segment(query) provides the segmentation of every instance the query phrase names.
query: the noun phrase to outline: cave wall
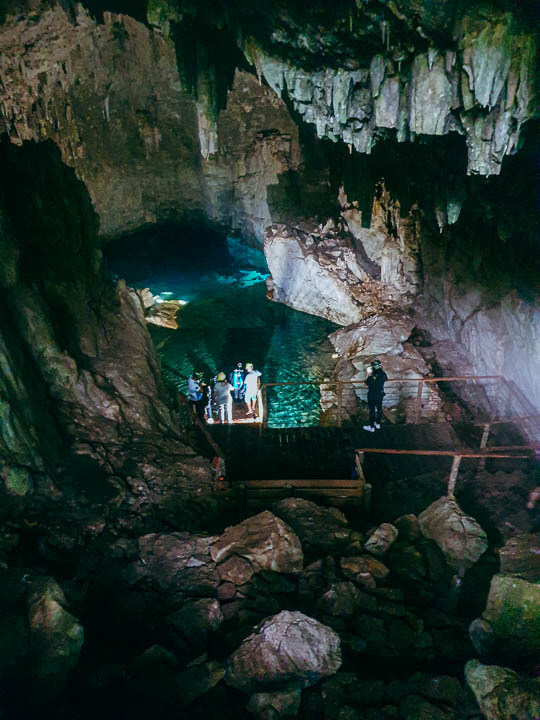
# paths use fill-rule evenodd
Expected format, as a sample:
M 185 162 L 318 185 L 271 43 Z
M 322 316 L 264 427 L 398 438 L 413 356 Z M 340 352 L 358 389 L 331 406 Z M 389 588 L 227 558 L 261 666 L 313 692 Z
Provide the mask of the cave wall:
M 0 110 L 0 129 L 14 142 L 51 139 L 60 147 L 63 161 L 74 169 L 87 188 L 100 222 L 100 234 L 109 237 L 159 222 L 208 222 L 251 240 L 261 240 L 263 228 L 272 219 L 281 220 L 292 207 L 288 196 L 292 187 L 295 214 L 302 205 L 302 185 L 308 207 L 319 204 L 326 188 L 324 170 L 304 178 L 298 131 L 283 101 L 246 71 L 235 71 L 227 108 L 217 118 L 217 153 L 201 155 L 204 119 L 193 95 L 182 86 L 177 65 L 177 51 L 172 40 L 128 16 L 104 12 L 102 23 L 95 20 L 80 4 L 71 9 L 52 3 L 50 7 L 8 15 L 0 29 L 0 82 L 4 91 Z
M 115 286 L 104 270 L 97 229 L 98 222 L 85 186 L 61 160 L 58 148 L 52 143 L 26 143 L 19 148 L 5 140 L 0 145 L 3 171 L 0 181 L 1 217 L 0 236 L 2 320 L 0 324 L 0 408 L 2 423 L 0 438 L 0 471 L 5 502 L 2 510 L 14 516 L 24 513 L 31 517 L 44 497 L 55 507 L 54 524 L 72 526 L 73 533 L 100 532 L 120 508 L 133 524 L 144 524 L 161 513 L 185 517 L 189 505 L 212 493 L 210 463 L 191 448 L 165 393 L 155 351 L 145 323 L 143 308 L 138 296 L 121 282 Z M 96 484 L 104 474 L 108 478 L 97 492 Z M 87 503 L 86 493 L 98 493 Z M 71 502 L 81 492 L 80 504 Z M 84 478 L 78 468 L 87 467 Z
M 512 153 L 522 154 L 531 107 L 535 44 L 525 16 L 503 3 L 473 4 L 465 10 L 449 0 L 435 12 L 431 3 L 366 3 L 350 13 L 346 1 L 301 10 L 283 1 L 257 8 L 240 0 L 183 6 L 156 1 L 136 17 L 110 12 L 91 12 L 94 5 L 12 3 L 0 29 L 1 81 L 0 127 L 14 144 L 51 139 L 60 149 L 62 159 L 86 185 L 105 238 L 163 221 L 204 222 L 255 243 L 262 241 L 266 227 L 276 223 L 286 226 L 289 240 L 299 231 L 320 233 L 330 215 L 350 233 L 349 244 L 361 269 L 341 287 L 351 305 L 351 321 L 384 310 L 386 305 L 413 306 L 421 326 L 440 344 L 446 340 L 464 352 L 456 364 L 470 372 L 515 372 L 517 347 L 522 348 L 518 383 L 526 394 L 537 399 L 534 380 L 537 328 L 530 292 L 534 284 L 532 271 L 513 283 L 513 270 L 502 283 L 484 268 L 502 264 L 509 245 L 529 248 L 517 254 L 524 265 L 533 249 L 528 221 L 533 203 L 523 190 L 506 203 L 504 189 L 484 203 L 490 184 L 464 182 L 468 173 L 498 174 L 506 186 L 512 185 Z M 511 229 L 517 208 L 523 208 L 524 242 Z M 331 266 L 333 247 L 316 262 Z M 502 199 L 503 212 L 492 222 L 494 210 Z M 516 172 L 528 182 L 530 168 Z M 476 203 L 480 209 L 473 217 L 468 209 Z M 131 10 L 118 1 L 113 9 Z M 460 272 L 467 262 L 474 272 Z M 301 310 L 311 305 L 303 296 Z

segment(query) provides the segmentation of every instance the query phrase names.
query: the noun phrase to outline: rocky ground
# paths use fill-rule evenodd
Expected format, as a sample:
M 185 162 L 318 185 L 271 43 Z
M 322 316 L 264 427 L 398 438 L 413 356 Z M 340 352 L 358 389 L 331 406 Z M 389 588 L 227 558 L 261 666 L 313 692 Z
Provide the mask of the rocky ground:
M 441 497 L 417 516 L 408 514 L 371 528 L 369 518 L 351 525 L 342 511 L 291 497 L 214 535 L 166 530 L 141 535 L 106 531 L 87 547 L 55 558 L 28 546 L 28 527 L 3 531 L 1 576 L 3 708 L 7 717 L 112 718 L 160 716 L 166 718 L 317 718 L 321 720 L 440 719 L 534 720 L 540 710 L 540 686 L 533 678 L 540 634 L 537 548 L 535 535 L 517 535 L 496 551 L 478 523 L 451 498 Z

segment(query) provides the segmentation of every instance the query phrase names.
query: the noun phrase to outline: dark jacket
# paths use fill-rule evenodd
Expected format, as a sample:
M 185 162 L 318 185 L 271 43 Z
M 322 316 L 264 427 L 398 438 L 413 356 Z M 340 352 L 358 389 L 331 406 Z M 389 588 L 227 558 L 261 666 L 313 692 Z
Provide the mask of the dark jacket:
M 368 387 L 368 397 L 378 397 L 384 394 L 384 384 L 388 378 L 387 374 L 381 369 L 378 369 L 371 375 L 366 378 L 365 382 Z

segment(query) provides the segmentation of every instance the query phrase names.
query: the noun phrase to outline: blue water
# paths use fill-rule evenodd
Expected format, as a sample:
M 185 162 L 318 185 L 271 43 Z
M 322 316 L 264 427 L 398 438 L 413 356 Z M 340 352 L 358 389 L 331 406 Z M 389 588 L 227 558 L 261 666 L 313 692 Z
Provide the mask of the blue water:
M 237 362 L 252 362 L 262 373 L 261 382 L 322 381 L 331 367 L 331 346 L 326 336 L 338 327 L 327 321 L 269 301 L 266 297 L 265 279 L 268 274 L 263 254 L 252 251 L 244 252 L 237 240 L 228 244 L 220 236 L 203 232 L 196 234 L 170 230 L 164 236 L 162 231 L 154 236 L 150 233 L 117 242 L 108 250 L 110 269 L 134 287 L 146 287 L 164 299 L 178 299 L 187 302 L 177 313 L 178 330 L 149 326 L 162 363 L 164 377 L 169 387 L 186 393 L 187 378 L 195 369 L 209 379 L 222 369 L 228 373 Z M 287 427 L 317 425 L 320 413 L 318 387 L 304 386 L 268 388 L 267 418 L 269 427 Z

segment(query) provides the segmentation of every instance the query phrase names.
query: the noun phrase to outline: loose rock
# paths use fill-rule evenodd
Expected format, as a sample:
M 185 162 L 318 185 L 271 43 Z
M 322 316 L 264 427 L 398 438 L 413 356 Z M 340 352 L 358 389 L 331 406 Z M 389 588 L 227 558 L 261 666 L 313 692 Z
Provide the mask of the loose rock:
M 464 513 L 454 499 L 444 496 L 430 505 L 426 510 L 419 515 L 418 520 L 423 534 L 437 543 L 443 552 L 449 564 L 456 569 L 466 569 L 472 566 L 486 550 L 488 545 L 486 533 L 474 519 Z
M 265 621 L 254 633 L 244 640 L 242 644 L 227 660 L 225 680 L 230 685 L 246 692 L 255 692 L 269 687 L 300 688 L 311 686 L 321 678 L 335 673 L 341 665 L 340 637 L 333 630 L 319 622 L 299 612 L 283 611 L 277 615 Z

